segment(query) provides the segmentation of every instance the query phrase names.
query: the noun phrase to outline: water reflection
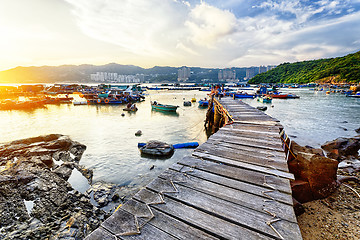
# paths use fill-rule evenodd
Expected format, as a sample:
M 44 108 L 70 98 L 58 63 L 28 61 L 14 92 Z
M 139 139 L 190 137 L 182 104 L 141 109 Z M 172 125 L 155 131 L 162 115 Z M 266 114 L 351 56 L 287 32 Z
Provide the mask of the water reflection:
M 152 115 L 161 115 L 173 117 L 179 117 L 179 113 L 177 112 L 172 112 L 166 111 L 156 110 L 152 109 L 151 112 Z
M 207 96 L 205 92 L 193 91 L 165 91 L 157 93 L 152 91 L 147 97 L 145 101 L 136 104 L 139 110 L 135 113 L 123 112 L 124 105 L 48 105 L 48 109 L 37 109 L 31 112 L 15 111 L 0 111 L 0 135 L 0 142 L 8 141 L 47 134 L 58 133 L 70 136 L 74 140 L 78 141 L 88 147 L 79 163 L 94 171 L 93 182 L 102 181 L 138 188 L 149 182 L 171 165 L 185 156 L 191 154 L 192 149 L 184 149 L 175 152 L 170 159 L 153 159 L 141 156 L 137 146 L 138 142 L 146 142 L 150 140 L 158 140 L 173 144 L 177 143 L 197 141 L 201 143 L 205 142 L 207 138 L 203 125 L 206 109 L 199 109 L 195 106 L 184 108 L 178 108 L 176 115 L 152 111 L 150 103 L 151 99 L 155 99 L 162 103 L 166 104 L 182 106 L 184 98 L 190 100 L 195 94 L 198 98 Z M 142 130 L 142 135 L 138 137 L 134 135 L 138 130 Z M 154 169 L 150 170 L 151 165 L 155 165 Z M 122 112 L 126 115 L 121 116 Z

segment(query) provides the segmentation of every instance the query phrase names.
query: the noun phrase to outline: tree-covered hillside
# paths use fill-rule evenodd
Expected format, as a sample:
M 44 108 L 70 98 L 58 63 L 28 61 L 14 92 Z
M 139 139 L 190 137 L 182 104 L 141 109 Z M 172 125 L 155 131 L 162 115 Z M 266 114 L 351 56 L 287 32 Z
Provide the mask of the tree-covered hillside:
M 248 82 L 251 83 L 299 83 L 322 82 L 338 82 L 359 83 L 360 79 L 360 51 L 358 52 L 341 57 L 300 62 L 292 63 L 284 63 L 273 69 L 267 72 L 257 75 Z

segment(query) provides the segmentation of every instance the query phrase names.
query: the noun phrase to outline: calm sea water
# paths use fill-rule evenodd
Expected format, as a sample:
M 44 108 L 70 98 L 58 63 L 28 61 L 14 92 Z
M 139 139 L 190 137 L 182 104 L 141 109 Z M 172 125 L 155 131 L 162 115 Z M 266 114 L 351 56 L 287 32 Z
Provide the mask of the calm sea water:
M 184 99 L 188 101 L 194 97 L 198 100 L 206 96 L 206 92 L 196 91 L 149 91 L 145 101 L 137 104 L 138 110 L 135 114 L 123 111 L 124 105 L 84 105 L 80 106 L 66 105 L 48 105 L 47 109 L 38 109 L 31 111 L 0 111 L 0 142 L 8 141 L 53 133 L 58 133 L 70 136 L 74 140 L 86 145 L 87 149 L 79 163 L 94 171 L 93 182 L 104 181 L 126 186 L 128 190 L 136 189 L 148 183 L 171 165 L 185 156 L 191 154 L 192 149 L 178 149 L 170 159 L 154 159 L 142 157 L 137 147 L 137 143 L 152 140 L 158 140 L 173 144 L 178 143 L 197 141 L 201 144 L 208 139 L 204 130 L 204 124 L 206 109 L 198 107 L 198 103 L 188 107 L 183 106 Z M 161 103 L 181 106 L 175 114 L 152 111 L 150 102 L 156 100 Z M 85 184 L 80 184 L 81 179 L 75 178 L 73 183 L 78 190 L 84 191 Z M 139 129 L 143 132 L 142 136 L 136 138 L 135 134 Z M 156 166 L 153 170 L 149 170 L 152 165 Z M 121 116 L 123 112 L 126 116 Z
M 268 108 L 265 112 L 271 116 L 277 118 L 285 128 L 286 133 L 295 141 L 301 145 L 307 145 L 318 148 L 327 141 L 333 140 L 339 137 L 351 137 L 358 135 L 354 130 L 360 127 L 360 99 L 346 97 L 344 94 L 332 93 L 328 95 L 324 92 L 316 92 L 306 89 L 281 89 L 282 92 L 286 93 L 290 92 L 300 96 L 300 99 L 273 99 L 271 104 L 267 103 L 261 103 L 254 100 L 242 100 L 253 106 L 267 106 Z
M 4 142 L 24 138 L 53 133 L 68 135 L 73 139 L 88 146 L 80 163 L 94 170 L 93 182 L 104 181 L 125 186 L 129 191 L 135 191 L 148 183 L 168 167 L 185 156 L 191 154 L 192 150 L 178 149 L 170 159 L 154 159 L 141 157 L 136 144 L 150 140 L 160 140 L 172 144 L 192 141 L 205 142 L 207 138 L 203 127 L 205 118 L 206 109 L 200 109 L 197 103 L 190 107 L 183 107 L 183 100 L 189 100 L 195 96 L 198 100 L 206 96 L 207 92 L 195 91 L 150 91 L 145 101 L 137 104 L 139 109 L 135 114 L 123 111 L 124 106 L 105 106 L 85 105 L 81 106 L 65 105 L 48 105 L 47 109 L 37 109 L 33 111 L 0 111 L 0 142 Z M 274 99 L 271 104 L 263 104 L 251 99 L 242 100 L 254 106 L 265 105 L 269 107 L 266 113 L 280 120 L 290 137 L 300 144 L 318 147 L 325 142 L 340 137 L 351 137 L 357 135 L 354 130 L 360 127 L 360 99 L 347 98 L 343 95 L 337 94 L 327 95 L 323 92 L 315 93 L 306 89 L 294 89 L 290 91 L 300 95 L 301 99 Z M 166 104 L 180 105 L 176 114 L 168 114 L 151 110 L 150 100 Z M 136 137 L 135 132 L 139 130 L 143 132 L 142 136 Z M 75 179 L 73 185 L 81 182 Z M 154 165 L 154 170 L 149 169 Z M 123 112 L 125 116 L 120 116 Z

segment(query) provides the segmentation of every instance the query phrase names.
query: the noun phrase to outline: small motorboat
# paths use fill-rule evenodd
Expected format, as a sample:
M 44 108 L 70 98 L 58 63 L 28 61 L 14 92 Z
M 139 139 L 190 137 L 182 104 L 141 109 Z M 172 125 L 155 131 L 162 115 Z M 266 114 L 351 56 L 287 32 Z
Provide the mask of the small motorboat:
M 199 105 L 199 107 L 207 107 L 209 105 L 209 101 L 205 98 L 206 99 L 201 99 L 198 101 Z
M 257 98 L 257 102 L 258 101 L 262 103 L 271 103 L 272 101 L 272 97 L 268 95 L 264 95 L 266 96 L 260 96 Z
M 184 101 L 183 105 L 186 106 L 191 106 L 192 105 L 191 101 Z
M 360 98 L 360 92 L 357 92 L 359 93 L 353 94 L 352 95 L 350 94 L 346 95 L 346 97 Z
M 283 94 L 277 93 L 279 94 L 273 94 L 271 95 L 273 99 L 274 98 L 283 99 L 287 99 L 288 98 L 288 94 Z
M 153 102 L 151 102 L 152 110 L 166 111 L 169 112 L 176 112 L 176 111 L 178 107 L 178 106 L 162 104 L 158 103 L 155 101 Z
M 123 111 L 134 112 L 135 112 L 139 109 L 136 107 L 134 108 L 124 108 Z
M 237 98 L 254 98 L 257 96 L 253 94 L 241 93 L 230 93 L 229 95 L 233 97 L 234 99 Z
M 287 98 L 290 99 L 295 99 L 300 98 L 300 96 L 293 94 L 289 93 L 291 94 L 288 94 Z

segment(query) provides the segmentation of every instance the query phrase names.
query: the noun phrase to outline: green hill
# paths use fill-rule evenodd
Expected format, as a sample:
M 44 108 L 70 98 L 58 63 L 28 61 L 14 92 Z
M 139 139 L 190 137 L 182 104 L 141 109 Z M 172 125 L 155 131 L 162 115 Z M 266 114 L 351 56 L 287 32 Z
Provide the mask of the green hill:
M 322 82 L 338 82 L 359 83 L 360 79 L 360 51 L 358 52 L 341 57 L 308 61 L 289 63 L 284 63 L 273 69 L 267 72 L 260 74 L 249 80 L 249 83 L 257 84 L 260 83 L 299 83 Z

